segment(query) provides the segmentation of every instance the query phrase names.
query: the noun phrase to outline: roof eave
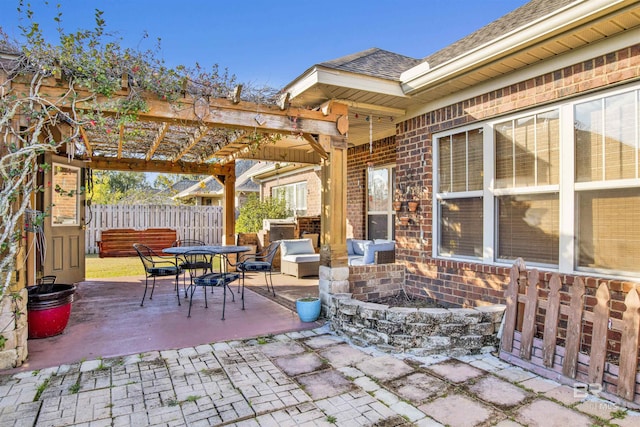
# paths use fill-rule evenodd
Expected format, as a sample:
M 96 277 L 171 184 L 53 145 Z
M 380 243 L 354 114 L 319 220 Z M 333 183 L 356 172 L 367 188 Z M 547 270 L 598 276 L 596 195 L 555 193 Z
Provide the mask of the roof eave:
M 593 17 L 624 6 L 629 1 L 621 0 L 591 0 L 572 3 L 489 42 L 453 59 L 432 68 L 424 62 L 402 73 L 400 79 L 402 89 L 404 94 L 409 96 L 417 94 L 456 76 L 467 73 L 486 64 L 504 57 L 510 54 L 566 31 Z
M 322 84 L 357 90 L 373 92 L 385 95 L 395 96 L 403 98 L 407 98 L 402 89 L 398 81 L 356 73 L 334 69 L 316 65 L 305 72 L 284 88 L 283 91 L 289 93 L 292 100 L 304 93 L 315 86 Z

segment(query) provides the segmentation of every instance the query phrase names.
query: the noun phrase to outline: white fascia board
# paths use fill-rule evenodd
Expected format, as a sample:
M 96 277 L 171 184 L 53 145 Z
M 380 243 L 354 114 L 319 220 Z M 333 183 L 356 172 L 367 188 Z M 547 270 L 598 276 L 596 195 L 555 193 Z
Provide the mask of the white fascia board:
M 290 99 L 295 99 L 314 86 L 320 84 L 335 86 L 347 89 L 358 90 L 399 97 L 402 98 L 410 98 L 403 91 L 399 83 L 400 82 L 368 76 L 362 74 L 352 73 L 321 67 L 314 67 L 282 90 L 290 93 Z
M 409 110 L 403 120 L 433 111 L 468 99 L 542 75 L 609 53 L 637 44 L 640 39 L 640 27 L 609 38 L 603 39 L 595 43 L 565 53 L 513 72 L 503 77 L 492 79 L 451 94 L 420 105 L 420 107 Z
M 318 69 L 318 83 L 330 85 L 348 89 L 359 90 L 403 98 L 409 97 L 404 93 L 400 84 L 396 81 L 388 80 L 354 73 L 350 73 L 331 69 Z
M 624 2 L 624 0 L 583 0 L 568 5 L 506 34 L 459 56 L 445 63 L 432 68 L 421 64 L 401 74 L 401 86 L 406 94 L 414 94 L 428 87 L 449 79 L 453 75 L 469 71 L 493 58 L 497 59 L 510 53 L 520 50 L 522 45 L 529 45 L 536 40 L 544 40 L 550 33 L 556 33 L 564 28 L 570 28 L 577 22 L 582 21 L 590 15 L 596 14 L 613 6 Z
M 315 67 L 313 67 L 284 88 L 283 93 L 290 93 L 290 99 L 294 99 L 308 90 L 318 83 L 318 69 Z

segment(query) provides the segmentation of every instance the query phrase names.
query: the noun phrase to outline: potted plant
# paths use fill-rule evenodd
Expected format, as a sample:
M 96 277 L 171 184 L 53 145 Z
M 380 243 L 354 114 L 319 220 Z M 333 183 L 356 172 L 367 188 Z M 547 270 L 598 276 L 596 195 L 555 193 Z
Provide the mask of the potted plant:
M 394 200 L 392 205 L 394 210 L 396 211 L 400 211 L 402 207 L 403 195 L 401 188 L 397 186 L 394 192 Z
M 67 326 L 71 311 L 71 306 L 76 288 L 76 285 L 62 284 L 55 284 L 55 276 L 45 276 L 40 280 L 38 285 L 32 286 L 27 288 L 28 294 L 27 311 L 28 321 L 28 338 L 33 339 L 50 337 L 61 334 Z
M 404 226 L 408 225 L 410 220 L 408 216 L 400 216 L 399 219 L 400 225 Z
M 418 186 L 414 186 L 410 188 L 408 192 L 409 194 L 408 208 L 410 212 L 415 212 L 417 209 L 419 204 L 420 196 L 420 189 Z
M 321 300 L 317 297 L 304 297 L 296 300 L 296 306 L 297 312 L 299 317 L 302 322 L 311 322 L 316 321 L 319 317 L 321 310 Z

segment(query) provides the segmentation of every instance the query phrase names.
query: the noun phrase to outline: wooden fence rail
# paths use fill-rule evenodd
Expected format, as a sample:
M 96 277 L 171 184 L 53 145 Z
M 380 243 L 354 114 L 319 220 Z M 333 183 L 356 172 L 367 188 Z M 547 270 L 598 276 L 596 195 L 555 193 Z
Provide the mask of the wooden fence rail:
M 527 271 L 523 260 L 517 259 L 511 271 L 510 282 L 505 293 L 507 303 L 501 345 L 501 357 L 510 361 L 517 359 L 525 362 L 522 366 L 556 378 L 560 372 L 567 379 L 586 383 L 591 387 L 598 385 L 597 390 L 640 405 L 640 387 L 638 371 L 638 350 L 640 330 L 640 298 L 636 285 L 629 291 L 624 301 L 625 309 L 621 320 L 610 316 L 610 290 L 604 282 L 597 288 L 593 310 L 585 310 L 585 283 L 578 277 L 569 288 L 570 300 L 568 304 L 563 303 L 560 292 L 562 285 L 559 274 L 553 274 L 549 281 L 547 298 L 540 298 L 539 272 L 535 269 Z M 607 361 L 607 338 L 610 330 L 621 334 L 618 366 Z M 589 356 L 579 353 L 581 344 L 587 341 L 583 329 L 584 324 L 591 324 L 590 352 Z M 538 308 L 545 309 L 543 339 L 536 339 Z M 557 345 L 560 316 L 566 318 L 566 334 L 563 348 Z
M 210 244 L 222 244 L 223 226 L 222 207 L 216 206 L 182 206 L 160 205 L 93 205 L 86 208 L 86 213 L 87 224 L 85 241 L 86 253 L 91 254 L 98 253 L 98 242 L 101 238 L 101 234 L 103 230 L 128 228 L 139 230 L 151 228 L 168 228 L 176 230 L 178 239 L 198 239 Z

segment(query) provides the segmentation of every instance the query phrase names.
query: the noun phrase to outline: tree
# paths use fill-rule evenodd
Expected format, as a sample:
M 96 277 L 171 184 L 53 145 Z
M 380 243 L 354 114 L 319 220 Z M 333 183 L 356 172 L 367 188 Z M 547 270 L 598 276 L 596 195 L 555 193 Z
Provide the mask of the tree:
M 239 208 L 239 215 L 236 222 L 236 232 L 258 232 L 263 228 L 263 219 L 279 219 L 291 216 L 291 211 L 287 208 L 286 201 L 282 198 L 265 198 L 262 202 L 256 194 L 250 194 L 245 203 Z

